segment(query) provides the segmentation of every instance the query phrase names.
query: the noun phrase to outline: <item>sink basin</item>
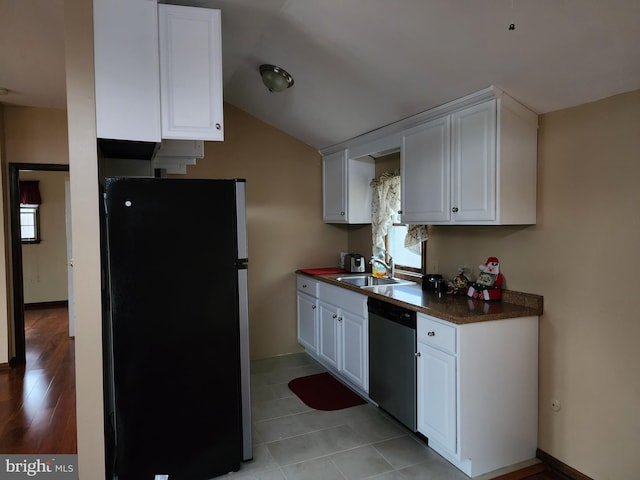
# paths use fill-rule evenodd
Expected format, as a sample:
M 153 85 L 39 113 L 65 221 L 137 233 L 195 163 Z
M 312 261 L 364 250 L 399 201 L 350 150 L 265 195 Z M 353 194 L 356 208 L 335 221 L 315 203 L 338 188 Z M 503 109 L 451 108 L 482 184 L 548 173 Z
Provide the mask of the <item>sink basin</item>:
M 379 286 L 384 285 L 408 285 L 413 284 L 416 282 L 394 278 L 378 278 L 371 275 L 357 275 L 353 276 L 348 276 L 335 278 L 337 281 L 360 287 L 362 288 Z

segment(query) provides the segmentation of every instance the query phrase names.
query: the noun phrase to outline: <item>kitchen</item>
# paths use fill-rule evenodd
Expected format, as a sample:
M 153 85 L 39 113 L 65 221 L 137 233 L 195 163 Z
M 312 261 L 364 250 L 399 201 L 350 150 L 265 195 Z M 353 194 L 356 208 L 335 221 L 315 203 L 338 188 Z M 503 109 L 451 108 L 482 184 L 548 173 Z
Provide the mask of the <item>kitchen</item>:
M 638 115 L 640 99 L 636 91 L 541 116 L 538 149 L 538 192 L 537 225 L 530 227 L 431 227 L 428 270 L 453 275 L 459 264 L 477 265 L 490 254 L 500 257 L 509 288 L 545 296 L 545 310 L 540 322 L 539 448 L 592 478 L 631 478 L 638 468 L 633 446 L 638 444 L 635 408 L 638 398 L 638 381 L 634 366 L 639 364 L 634 340 L 639 334 L 633 302 L 633 274 L 638 261 L 637 185 Z M 261 358 L 300 350 L 295 337 L 294 272 L 301 267 L 336 264 L 338 251 L 367 251 L 368 228 L 328 225 L 321 222 L 321 162 L 317 151 L 229 104 L 225 104 L 225 142 L 205 144 L 205 159 L 190 168 L 185 178 L 243 177 L 253 186 L 247 193 L 251 267 L 252 357 Z M 95 438 L 90 423 L 101 396 L 93 392 L 97 367 L 90 351 L 97 334 L 95 325 L 79 325 L 78 355 L 87 361 L 78 371 L 79 417 L 88 419 L 80 433 L 83 438 Z M 18 134 L 29 133 L 24 139 L 37 138 L 39 134 L 13 122 L 20 114 L 39 119 L 42 111 L 8 106 L 4 108 L 6 161 L 27 150 Z M 74 140 L 78 128 L 85 129 L 78 107 L 85 103 L 70 90 L 69 131 Z M 81 445 L 80 456 L 99 463 L 100 449 L 93 440 Z M 76 139 L 69 147 L 71 160 L 96 148 Z M 91 167 L 78 160 L 76 174 L 81 178 L 94 178 Z M 562 403 L 561 412 L 553 412 L 548 405 L 554 397 Z M 70 62 L 69 67 L 74 76 L 83 72 L 83 65 Z M 90 225 L 96 219 L 79 209 L 79 215 Z M 88 319 L 94 317 L 89 306 L 84 307 Z M 95 279 L 91 270 L 84 270 L 87 279 Z M 35 156 L 46 157 L 44 147 Z M 84 294 L 91 299 L 90 286 Z

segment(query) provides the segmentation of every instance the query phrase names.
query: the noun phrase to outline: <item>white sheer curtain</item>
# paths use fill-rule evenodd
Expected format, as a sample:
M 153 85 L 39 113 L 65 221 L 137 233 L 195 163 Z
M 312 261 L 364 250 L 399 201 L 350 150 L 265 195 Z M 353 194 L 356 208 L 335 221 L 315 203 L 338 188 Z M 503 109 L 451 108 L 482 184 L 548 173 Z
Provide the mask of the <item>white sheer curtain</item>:
M 408 226 L 407 232 L 404 243 L 405 247 L 411 250 L 416 253 L 421 253 L 421 248 L 422 242 L 428 240 L 428 233 L 426 225 L 412 224 Z
M 385 248 L 385 238 L 389 229 L 393 223 L 393 216 L 397 213 L 400 208 L 400 172 L 397 170 L 392 172 L 385 172 L 371 181 L 371 185 L 373 189 L 372 204 L 372 252 L 373 256 L 384 256 Z
M 377 256 L 384 257 L 385 247 L 385 237 L 393 223 L 394 218 L 401 206 L 400 199 L 400 170 L 389 172 L 385 172 L 370 182 L 373 189 L 372 204 L 372 252 L 373 256 Z M 428 240 L 427 225 L 408 225 L 404 246 L 416 253 L 420 254 L 422 242 Z

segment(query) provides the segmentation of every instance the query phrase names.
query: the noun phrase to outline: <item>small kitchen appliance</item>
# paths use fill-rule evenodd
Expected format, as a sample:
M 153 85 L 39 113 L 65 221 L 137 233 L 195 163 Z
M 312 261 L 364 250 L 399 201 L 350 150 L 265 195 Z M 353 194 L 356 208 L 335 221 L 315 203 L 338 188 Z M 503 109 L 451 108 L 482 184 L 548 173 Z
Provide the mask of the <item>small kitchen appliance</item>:
M 437 288 L 438 281 L 442 279 L 442 275 L 438 274 L 427 274 L 423 275 L 422 284 L 422 288 L 423 290 L 436 292 Z
M 345 268 L 347 271 L 352 273 L 365 272 L 365 260 L 363 256 L 359 254 L 354 253 L 350 253 L 345 256 Z

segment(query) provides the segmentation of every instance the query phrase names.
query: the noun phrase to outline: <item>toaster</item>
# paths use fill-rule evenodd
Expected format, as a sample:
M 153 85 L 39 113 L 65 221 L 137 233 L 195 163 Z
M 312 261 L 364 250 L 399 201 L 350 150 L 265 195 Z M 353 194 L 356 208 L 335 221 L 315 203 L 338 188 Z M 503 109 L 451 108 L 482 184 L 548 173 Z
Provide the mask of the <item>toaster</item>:
M 363 256 L 359 254 L 352 253 L 345 256 L 345 269 L 349 272 L 353 273 L 360 272 L 365 272 L 365 260 Z

